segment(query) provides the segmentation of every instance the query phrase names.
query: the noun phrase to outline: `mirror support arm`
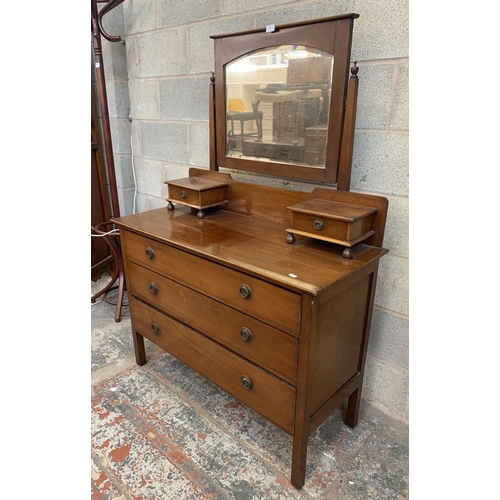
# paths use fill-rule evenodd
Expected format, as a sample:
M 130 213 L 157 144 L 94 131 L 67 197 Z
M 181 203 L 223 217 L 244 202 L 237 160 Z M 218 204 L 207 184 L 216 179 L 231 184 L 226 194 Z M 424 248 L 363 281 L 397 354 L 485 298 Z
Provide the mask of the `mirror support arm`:
M 350 191 L 350 186 L 354 140 L 356 112 L 358 92 L 359 80 L 357 75 L 359 70 L 355 61 L 354 65 L 351 69 L 351 75 L 349 79 L 344 117 L 344 123 L 342 140 L 341 145 L 337 187 L 338 190 L 346 191 Z
M 215 108 L 216 104 L 215 99 L 215 75 L 213 71 L 210 78 L 209 95 L 209 145 L 210 149 L 209 156 L 209 166 L 210 170 L 215 171 L 219 170 L 217 163 L 217 151 L 216 128 L 216 117 Z

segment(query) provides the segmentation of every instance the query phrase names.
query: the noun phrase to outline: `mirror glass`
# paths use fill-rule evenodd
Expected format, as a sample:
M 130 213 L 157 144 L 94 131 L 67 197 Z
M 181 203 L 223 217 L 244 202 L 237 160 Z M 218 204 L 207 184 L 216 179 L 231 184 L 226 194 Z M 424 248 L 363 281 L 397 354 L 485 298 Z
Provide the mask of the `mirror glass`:
M 291 164 L 325 169 L 325 161 L 333 67 L 333 56 L 325 52 L 304 46 L 290 45 L 282 45 L 254 52 L 225 65 L 226 97 L 226 157 Z

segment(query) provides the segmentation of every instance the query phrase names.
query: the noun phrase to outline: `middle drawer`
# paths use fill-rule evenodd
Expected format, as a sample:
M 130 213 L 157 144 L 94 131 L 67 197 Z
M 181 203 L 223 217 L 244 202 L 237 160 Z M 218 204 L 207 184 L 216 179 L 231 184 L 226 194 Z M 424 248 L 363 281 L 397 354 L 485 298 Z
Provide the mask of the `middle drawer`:
M 297 371 L 298 343 L 297 339 L 251 317 L 194 291 L 154 272 L 128 261 L 127 266 L 128 293 L 145 301 L 190 327 L 197 330 L 293 385 L 296 385 Z

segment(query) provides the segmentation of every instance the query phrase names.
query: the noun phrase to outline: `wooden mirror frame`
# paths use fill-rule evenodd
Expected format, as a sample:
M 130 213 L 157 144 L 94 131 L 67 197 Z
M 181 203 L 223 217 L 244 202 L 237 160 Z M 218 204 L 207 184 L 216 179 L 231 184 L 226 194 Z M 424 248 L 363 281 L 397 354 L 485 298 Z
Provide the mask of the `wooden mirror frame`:
M 265 28 L 231 34 L 210 36 L 214 40 L 215 62 L 215 70 L 210 91 L 210 170 L 216 170 L 220 167 L 282 177 L 332 184 L 338 183 L 337 189 L 349 190 L 357 90 L 357 78 L 354 72 L 355 86 L 352 91 L 348 82 L 350 63 L 353 23 L 360 15 L 352 13 L 297 23 L 275 26 L 273 32 Z M 225 156 L 227 131 L 226 108 L 226 85 L 224 68 L 229 63 L 252 52 L 280 45 L 302 45 L 329 53 L 334 57 L 334 68 L 332 81 L 325 167 L 319 168 L 273 162 L 269 162 Z M 348 87 L 351 95 L 348 103 Z

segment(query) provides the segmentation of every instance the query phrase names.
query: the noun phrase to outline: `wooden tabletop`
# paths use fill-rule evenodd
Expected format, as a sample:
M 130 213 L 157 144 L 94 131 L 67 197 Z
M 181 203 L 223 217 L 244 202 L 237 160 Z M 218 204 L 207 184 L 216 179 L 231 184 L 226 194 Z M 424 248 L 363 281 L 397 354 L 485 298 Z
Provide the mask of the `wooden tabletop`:
M 306 238 L 298 238 L 293 246 L 286 243 L 286 231 L 283 225 L 254 217 L 250 217 L 222 210 L 207 215 L 202 221 L 186 207 L 178 206 L 173 212 L 163 208 L 118 218 L 112 220 L 121 228 L 127 229 L 215 262 L 294 290 L 307 292 L 315 295 L 352 272 L 370 263 L 386 254 L 389 250 L 360 244 L 353 248 L 353 259 L 342 259 L 343 246 Z
M 201 177 L 189 177 L 185 178 L 167 181 L 164 184 L 180 187 L 188 188 L 197 191 L 202 191 L 218 187 L 226 187 L 227 183 L 212 180 Z

